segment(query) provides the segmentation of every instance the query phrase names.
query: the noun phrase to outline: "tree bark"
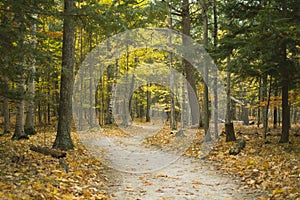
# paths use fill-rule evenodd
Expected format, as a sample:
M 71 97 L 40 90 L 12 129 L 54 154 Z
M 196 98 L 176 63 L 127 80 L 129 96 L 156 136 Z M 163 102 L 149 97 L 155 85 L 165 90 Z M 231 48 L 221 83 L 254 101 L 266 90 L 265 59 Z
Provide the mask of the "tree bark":
M 187 80 L 191 87 L 188 87 L 188 96 L 189 104 L 190 106 L 198 104 L 197 98 L 194 97 L 196 96 L 197 97 L 196 87 L 194 78 L 195 70 L 194 68 L 187 60 L 183 59 L 183 63 L 184 71 Z M 190 45 L 187 41 L 186 36 L 190 36 L 191 23 L 190 8 L 189 0 L 183 0 L 182 3 L 182 28 L 183 26 L 182 32 L 184 35 L 183 39 L 183 43 L 184 47 L 188 47 Z M 197 125 L 199 122 L 199 116 L 197 116 L 198 112 L 196 109 L 191 109 L 192 125 Z
M 262 84 L 261 81 L 262 83 L 261 77 L 259 77 L 259 81 L 258 94 L 258 101 L 260 104 L 261 100 L 262 92 L 261 86 L 262 88 Z M 261 122 L 261 110 L 260 106 L 258 106 L 257 111 L 257 127 L 259 127 Z
M 30 150 L 41 153 L 45 155 L 50 155 L 55 158 L 61 158 L 66 157 L 66 152 L 64 152 L 57 150 L 46 147 L 31 145 L 30 146 Z
M 268 78 L 267 80 L 268 75 L 266 73 L 264 76 L 263 74 L 262 85 L 262 91 L 261 102 L 263 103 L 262 110 L 262 121 L 264 129 L 267 130 L 268 122 L 268 115 L 267 106 L 265 105 L 267 100 L 267 89 L 268 83 L 267 85 L 268 80 L 267 82 Z
M 289 142 L 289 134 L 290 122 L 290 118 L 289 99 L 288 101 L 289 95 L 289 72 L 286 68 L 287 64 L 288 66 L 287 59 L 287 48 L 286 43 L 287 42 L 283 41 L 280 47 L 280 51 L 282 62 L 280 63 L 280 67 L 279 72 L 280 70 L 282 81 L 281 79 L 282 93 L 282 129 L 281 138 L 279 142 L 281 143 L 285 143 Z M 283 16 L 287 18 L 287 2 L 288 1 L 284 0 L 282 2 L 282 8 Z
M 270 78 L 270 83 L 268 92 L 267 97 L 267 103 L 265 111 L 266 119 L 264 120 L 266 120 L 264 124 L 265 124 L 264 131 L 264 139 L 266 139 L 267 133 L 269 128 L 268 117 L 268 112 L 270 105 L 270 99 L 272 88 L 272 75 Z
M 75 4 L 73 0 L 64 0 L 64 14 L 63 37 L 62 62 L 61 80 L 60 95 L 59 113 L 58 124 L 58 128 L 56 138 L 53 145 L 53 148 L 57 148 L 62 150 L 66 150 L 73 149 L 74 145 L 71 136 L 72 112 L 72 98 L 74 78 L 74 49 L 75 45 L 74 34 L 74 20 L 72 15 L 75 8 Z
M 218 113 L 219 108 L 218 107 L 218 79 L 217 72 L 215 72 L 214 77 L 214 86 L 213 90 L 214 100 L 214 106 L 213 110 L 214 116 L 214 134 L 217 139 L 219 131 L 218 126 L 218 122 L 219 118 Z M 213 2 L 213 6 L 214 24 L 214 31 L 213 35 L 214 39 L 214 47 L 217 47 L 218 41 L 218 18 L 217 5 L 217 1 L 215 0 Z
M 276 105 L 274 105 L 273 116 L 273 128 L 276 129 L 277 127 L 277 121 L 278 115 L 277 117 L 278 110 Z M 278 90 L 277 86 L 275 86 L 275 91 L 274 93 L 275 101 L 279 100 L 278 99 Z
M 208 79 L 208 72 L 207 63 L 203 62 L 204 68 L 204 85 L 203 112 L 204 123 L 204 127 L 206 138 L 207 140 L 211 139 L 211 136 L 209 130 L 209 111 L 208 86 L 207 87 Z M 203 23 L 203 39 L 204 47 L 207 48 L 208 46 L 208 26 L 207 5 L 205 0 L 201 0 L 202 11 Z
M 231 73 L 228 68 L 227 75 L 227 83 L 226 88 L 227 102 L 226 111 L 225 128 L 226 138 L 226 142 L 233 141 L 235 141 L 236 140 L 233 123 L 232 124 L 231 117 L 231 93 L 230 89 L 231 85 Z M 227 64 L 229 68 L 230 59 L 230 56 L 228 56 L 227 59 Z
M 24 87 L 25 81 L 24 74 L 21 74 L 17 83 L 17 90 L 19 94 L 19 96 L 16 103 L 17 110 L 16 113 L 16 120 L 15 129 L 14 133 L 12 137 L 12 140 L 29 139 L 27 135 L 24 130 L 24 95 L 25 91 Z
M 3 134 L 10 133 L 10 119 L 9 104 L 9 100 L 7 96 L 4 96 L 3 102 L 3 106 L 4 122 L 4 130 Z M 8 87 L 8 78 L 5 74 L 4 79 L 4 90 L 7 95 Z
M 170 126 L 171 130 L 175 130 L 177 129 L 177 125 L 175 113 L 176 113 L 175 106 L 175 100 L 174 96 L 175 82 L 173 73 L 172 69 L 173 63 L 173 53 L 171 52 L 169 52 L 169 61 L 170 79 Z M 171 9 L 169 8 L 168 22 L 168 26 L 169 30 L 172 30 L 173 26 L 172 27 L 172 22 Z M 171 31 L 169 31 L 168 40 L 169 45 L 172 46 L 172 36 Z
M 150 110 L 151 98 L 151 94 L 149 90 L 150 84 L 150 83 L 147 84 L 146 99 L 147 97 L 146 101 L 147 105 L 146 103 L 146 122 L 150 122 Z
M 28 95 L 27 108 L 27 112 L 25 126 L 25 133 L 29 135 L 32 135 L 36 133 L 35 128 L 35 105 L 34 101 L 35 93 L 35 82 L 34 78 L 36 70 L 35 65 L 35 61 L 36 63 L 35 57 L 33 56 L 30 67 L 29 66 L 29 71 L 28 90 Z M 35 35 L 34 35 L 32 43 L 34 50 L 36 47 L 36 40 Z M 34 24 L 32 28 L 33 33 L 35 34 L 36 32 L 36 24 Z M 35 18 L 36 18 L 36 16 L 32 16 Z

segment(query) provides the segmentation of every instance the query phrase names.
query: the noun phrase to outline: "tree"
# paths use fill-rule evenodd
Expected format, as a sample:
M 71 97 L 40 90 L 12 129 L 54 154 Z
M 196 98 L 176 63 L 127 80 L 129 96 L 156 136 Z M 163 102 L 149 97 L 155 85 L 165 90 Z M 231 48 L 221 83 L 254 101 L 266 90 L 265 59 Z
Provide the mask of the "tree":
M 16 78 L 18 78 L 17 83 L 17 91 L 19 94 L 19 96 L 17 100 L 16 101 L 16 108 L 17 106 L 16 115 L 16 120 L 15 129 L 14 133 L 12 137 L 12 140 L 29 139 L 27 135 L 24 130 L 24 103 L 25 89 L 24 87 L 25 83 L 24 72 L 21 72 L 21 74 Z M 21 70 L 23 71 L 23 67 L 20 68 L 22 68 Z
M 72 0 L 64 0 L 64 13 L 63 36 L 62 61 L 61 79 L 60 96 L 58 126 L 56 138 L 53 145 L 53 148 L 57 148 L 62 150 L 66 150 L 73 149 L 74 145 L 71 136 L 72 112 L 72 98 L 74 79 L 74 52 L 75 48 L 74 25 L 75 27 L 74 20 L 75 2 Z
M 4 122 L 4 129 L 3 134 L 8 133 L 10 133 L 10 119 L 9 104 L 9 100 L 7 96 L 4 96 L 3 102 L 3 106 Z M 8 95 L 8 79 L 7 75 L 4 75 L 4 94 Z
M 188 61 L 184 59 L 183 62 L 184 73 L 186 76 L 186 78 L 191 87 L 187 87 L 188 97 L 189 103 L 190 105 L 194 105 L 198 103 L 196 98 L 194 98 L 193 92 L 197 97 L 196 90 L 197 92 L 194 77 L 195 73 L 195 69 L 194 68 Z M 182 32 L 184 35 L 183 40 L 183 44 L 186 48 L 190 45 L 186 36 L 191 36 L 191 22 L 190 9 L 190 5 L 189 0 L 183 0 L 182 3 L 182 10 L 181 14 L 182 18 Z M 197 125 L 199 122 L 199 116 L 197 116 L 198 111 L 194 109 L 191 110 L 192 125 Z
M 207 84 L 209 80 L 208 79 L 208 71 L 207 62 L 206 64 L 204 60 L 203 66 L 204 64 L 204 75 L 203 73 L 204 79 L 204 91 L 203 106 L 204 124 L 204 128 L 207 140 L 211 140 L 211 137 L 209 129 L 209 107 L 208 90 L 208 86 Z M 202 13 L 203 27 L 203 43 L 205 48 L 208 48 L 208 14 L 207 16 L 208 8 L 207 3 L 205 0 L 201 0 Z
M 34 80 L 36 69 L 35 65 L 36 61 L 34 56 L 32 56 L 30 66 L 28 72 L 28 91 L 27 112 L 25 124 L 25 128 L 24 130 L 26 134 L 31 135 L 36 133 L 34 125 L 35 119 L 35 105 L 34 101 L 35 91 L 35 80 Z M 32 31 L 34 35 L 33 38 L 31 42 L 34 50 L 36 47 L 36 37 L 35 37 L 37 25 L 35 24 L 33 24 Z M 36 19 L 36 16 L 33 16 L 34 19 Z
M 231 117 L 231 94 L 230 90 L 231 84 L 231 74 L 230 70 L 228 69 L 227 73 L 226 90 L 227 99 L 226 110 L 225 128 L 226 136 L 226 142 L 233 141 L 237 140 L 236 139 L 234 131 L 234 128 Z M 230 62 L 230 56 L 228 56 L 227 61 L 227 65 L 229 69 Z
M 273 77 L 276 82 L 280 83 L 282 99 L 282 136 L 279 142 L 288 142 L 289 138 L 290 119 L 289 112 L 289 89 L 296 74 L 298 65 L 296 55 L 299 55 L 297 48 L 299 33 L 296 28 L 299 24 L 299 4 L 293 0 L 289 1 L 285 0 L 275 1 L 267 1 L 225 1 L 223 5 L 223 11 L 225 16 L 233 22 L 227 27 L 231 32 L 226 39 L 224 38 L 223 42 L 230 46 L 232 46 L 236 53 L 231 62 L 235 66 L 232 72 L 236 73 L 241 77 L 255 77 L 260 79 L 269 75 Z M 268 113 L 265 108 L 263 114 Z

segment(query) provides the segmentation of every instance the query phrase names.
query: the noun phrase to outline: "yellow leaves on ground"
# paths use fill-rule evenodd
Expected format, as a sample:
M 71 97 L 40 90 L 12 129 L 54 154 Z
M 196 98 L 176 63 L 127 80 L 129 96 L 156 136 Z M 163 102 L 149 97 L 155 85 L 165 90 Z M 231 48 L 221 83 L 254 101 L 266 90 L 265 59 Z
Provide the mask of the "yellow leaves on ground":
M 221 137 L 218 143 L 211 147 L 212 149 L 207 157 L 209 163 L 211 163 L 217 169 L 221 171 L 225 174 L 230 174 L 234 176 L 239 175 L 244 189 L 263 191 L 267 194 L 258 199 L 295 199 L 300 198 L 300 137 L 293 137 L 293 135 L 299 128 L 294 127 L 291 132 L 291 144 L 278 144 L 280 132 L 280 129 L 271 131 L 272 136 L 267 137 L 271 144 L 266 144 L 262 137 L 263 130 L 252 126 L 236 126 L 235 129 L 243 134 L 237 136 L 246 140 L 246 147 L 237 156 L 229 155 L 228 150 L 235 144 L 232 142 L 225 142 L 225 138 Z M 170 135 L 170 130 L 164 129 L 148 139 L 144 142 L 148 146 L 167 147 L 173 144 L 172 140 L 177 137 Z M 186 149 L 184 153 L 185 156 L 191 156 L 199 158 L 203 156 L 201 151 L 202 147 L 203 135 L 200 131 Z M 193 184 L 202 184 L 194 179 Z M 178 138 L 186 142 L 186 138 L 182 137 Z M 168 148 L 169 150 L 173 150 L 172 148 Z M 180 144 L 178 141 L 176 144 Z
M 72 135 L 77 149 L 67 152 L 66 162 L 69 166 L 71 172 L 67 173 L 59 164 L 59 160 L 54 158 L 37 153 L 29 150 L 29 144 L 36 144 L 51 147 L 55 136 L 55 132 L 48 132 L 44 134 L 38 134 L 30 137 L 30 140 L 12 141 L 10 135 L 0 137 L 0 166 L 0 199 L 53 199 L 61 199 L 65 200 L 72 199 L 108 199 L 105 191 L 107 186 L 105 186 L 107 178 L 104 174 L 106 169 L 101 163 L 93 158 L 83 147 L 77 140 L 77 134 Z M 21 157 L 23 159 L 12 159 Z
M 258 199 L 295 199 L 300 198 L 300 178 L 299 174 L 300 170 L 300 137 L 293 137 L 293 132 L 298 129 L 294 128 L 291 134 L 291 138 L 292 144 L 278 144 L 280 129 L 271 131 L 272 135 L 267 138 L 271 143 L 266 145 L 262 137 L 262 130 L 250 126 L 248 127 L 241 126 L 237 128 L 242 133 L 240 137 L 246 138 L 246 148 L 239 154 L 235 156 L 230 156 L 227 152 L 231 145 L 231 144 L 225 142 L 225 138 L 221 138 L 217 145 L 209 155 L 208 159 L 215 162 L 212 162 L 216 168 L 221 170 L 225 173 L 228 173 L 234 175 L 238 174 L 241 178 L 242 183 L 244 184 L 244 188 L 261 190 L 266 192 L 266 194 Z M 261 134 L 253 134 L 256 132 Z

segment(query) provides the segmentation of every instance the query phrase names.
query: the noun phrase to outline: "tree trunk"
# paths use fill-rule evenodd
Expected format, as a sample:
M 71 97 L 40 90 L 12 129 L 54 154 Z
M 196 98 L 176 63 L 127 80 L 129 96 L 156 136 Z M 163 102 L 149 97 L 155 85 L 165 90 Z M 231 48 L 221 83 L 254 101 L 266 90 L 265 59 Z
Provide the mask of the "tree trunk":
M 265 111 L 266 112 L 265 115 L 267 116 L 264 129 L 264 139 L 266 139 L 267 133 L 269 128 L 267 127 L 269 127 L 268 122 L 268 112 L 270 105 L 270 99 L 272 88 L 272 75 L 270 78 L 270 82 L 269 89 L 267 97 L 267 103 Z
M 268 123 L 267 119 L 268 121 L 268 117 L 267 113 L 268 115 L 267 106 L 265 104 L 267 100 L 267 84 L 268 86 L 267 81 L 268 83 L 267 79 L 268 75 L 266 73 L 264 76 L 263 74 L 262 85 L 262 91 L 261 102 L 259 103 L 263 103 L 262 110 L 262 121 L 264 129 L 267 130 Z
M 273 118 L 273 128 L 276 129 L 277 127 L 277 121 L 278 115 L 277 117 L 278 110 L 276 105 L 274 105 Z M 275 98 L 275 101 L 279 100 L 278 99 L 278 89 L 276 85 L 274 94 Z
M 245 125 L 249 125 L 249 110 L 247 106 L 248 103 L 246 98 L 247 96 L 247 92 L 245 87 L 243 87 L 242 83 L 240 86 L 240 90 L 242 94 L 243 98 L 243 102 L 241 103 L 244 104 L 240 106 L 242 106 L 242 120 L 244 124 Z
M 230 89 L 231 85 L 231 73 L 228 68 L 227 75 L 227 83 L 226 87 L 227 102 L 226 111 L 225 128 L 226 138 L 226 142 L 233 141 L 235 141 L 236 140 L 233 123 L 232 124 L 231 117 L 231 93 Z M 230 56 L 228 56 L 227 59 L 227 64 L 229 68 L 230 59 Z
M 183 59 L 183 63 L 184 71 L 187 80 L 191 87 L 188 87 L 188 96 L 189 104 L 190 106 L 198 104 L 198 98 L 194 98 L 197 97 L 196 87 L 194 79 L 195 70 L 194 68 L 187 60 Z M 190 32 L 191 26 L 190 28 L 191 23 L 190 8 L 189 0 L 183 0 L 182 5 L 182 27 L 183 27 L 182 31 L 184 35 L 183 38 L 183 44 L 186 48 L 187 47 L 192 44 L 189 44 L 186 38 L 186 36 L 190 36 Z M 196 109 L 191 109 L 192 125 L 196 125 L 199 123 L 199 119 L 198 112 Z
M 214 106 L 213 110 L 214 116 L 214 134 L 217 139 L 218 136 L 218 131 L 219 133 L 218 126 L 218 122 L 219 118 L 218 113 L 219 108 L 218 107 L 218 79 L 217 72 L 215 72 L 214 77 L 214 86 L 213 90 L 214 100 Z M 214 39 L 214 46 L 217 47 L 218 39 L 218 18 L 217 5 L 217 1 L 215 0 L 213 2 L 213 6 L 214 24 L 214 31 L 213 35 Z
M 282 132 L 280 142 L 283 143 L 289 142 L 289 119 L 290 115 L 289 106 L 288 98 L 289 94 L 288 95 L 289 85 L 288 80 L 283 80 L 282 83 Z
M 147 84 L 146 99 L 147 97 L 146 101 L 147 105 L 146 103 L 146 122 L 150 122 L 150 107 L 151 101 L 150 103 L 151 98 L 151 94 L 149 90 L 150 84 Z
M 30 66 L 29 70 L 28 91 L 27 112 L 25 126 L 25 133 L 29 135 L 32 135 L 36 133 L 35 128 L 35 105 L 34 101 L 35 93 L 35 80 L 34 80 L 36 68 L 35 67 L 35 63 L 36 61 L 34 56 L 33 56 L 31 65 Z M 34 50 L 36 47 L 36 40 L 35 36 L 36 32 L 36 24 L 34 24 L 32 28 L 33 34 L 34 34 L 32 43 Z M 35 15 L 31 16 L 36 19 L 36 17 Z
M 94 107 L 93 96 L 94 95 L 96 94 L 92 94 L 92 90 L 93 86 L 92 78 L 90 78 L 89 81 L 89 116 L 88 120 L 89 118 L 89 127 L 92 128 L 94 127 L 94 117 L 97 117 L 93 115 L 94 112 L 93 111 Z M 90 33 L 89 36 L 89 50 L 92 51 L 92 33 Z M 94 67 L 90 65 L 89 68 L 89 76 L 91 77 L 93 76 L 92 71 L 92 67 Z M 73 31 L 74 33 L 74 30 Z
M 3 102 L 3 106 L 4 122 L 4 130 L 3 134 L 10 133 L 10 117 L 9 104 L 9 100 L 7 96 L 4 96 Z M 8 87 L 8 78 L 5 74 L 4 81 L 4 91 L 7 91 L 5 92 L 7 95 Z
M 61 158 L 66 157 L 66 152 L 64 152 L 57 150 L 46 147 L 31 145 L 30 146 L 30 150 L 41 153 L 42 154 L 46 155 L 50 155 L 55 158 Z
M 236 139 L 234 129 L 233 123 L 232 122 L 230 123 L 225 123 L 226 140 L 226 142 L 235 141 L 236 141 Z
M 285 143 L 289 142 L 289 134 L 290 122 L 290 118 L 289 99 L 288 101 L 289 95 L 289 72 L 286 68 L 287 64 L 288 66 L 287 59 L 287 48 L 286 43 L 284 40 L 280 47 L 280 51 L 282 62 L 281 64 L 280 62 L 280 68 L 279 70 L 281 74 L 282 98 L 282 131 L 281 136 L 280 143 Z M 282 7 L 283 16 L 287 18 L 287 1 L 283 0 Z
M 258 96 L 258 100 L 259 104 L 261 102 L 262 90 L 261 91 L 262 84 L 261 75 L 259 78 Z M 258 106 L 257 111 L 257 127 L 260 127 L 261 121 L 261 110 L 260 106 Z
M 170 79 L 170 126 L 171 130 L 176 130 L 177 128 L 176 118 L 175 113 L 176 113 L 175 106 L 174 90 L 175 88 L 174 86 L 175 82 L 172 68 L 173 62 L 173 56 L 172 52 L 169 52 L 169 61 Z M 168 21 L 168 26 L 169 30 L 172 30 L 172 23 L 171 10 L 169 10 Z M 172 35 L 170 31 L 168 37 L 168 42 L 171 47 L 172 45 Z
M 19 96 L 16 102 L 17 111 L 16 112 L 16 120 L 15 129 L 14 133 L 12 137 L 12 140 L 27 139 L 29 139 L 24 130 L 24 95 L 25 91 L 24 87 L 25 81 L 24 74 L 21 74 L 21 75 L 17 83 L 17 90 L 19 94 Z
M 35 118 L 35 106 L 34 102 L 35 90 L 35 86 L 33 74 L 35 73 L 35 64 L 32 64 L 30 71 L 30 76 L 28 87 L 28 95 L 27 108 L 27 112 L 25 126 L 25 130 L 26 134 L 31 135 L 35 134 L 36 133 L 34 124 Z
M 64 0 L 64 14 L 63 37 L 62 64 L 61 78 L 60 97 L 60 102 L 58 124 L 58 128 L 56 138 L 53 145 L 53 148 L 57 148 L 62 150 L 66 150 L 73 149 L 74 145 L 71 136 L 72 112 L 72 98 L 74 78 L 74 45 L 75 47 L 74 38 L 74 26 L 75 26 L 73 18 L 73 12 L 75 8 L 75 4 L 73 0 Z
M 203 73 L 204 79 L 204 86 L 203 111 L 204 123 L 204 127 L 206 138 L 206 139 L 210 140 L 211 138 L 211 136 L 209 130 L 209 105 L 208 100 L 209 102 L 208 95 L 208 85 L 207 87 L 208 79 L 208 72 L 207 63 L 203 62 L 204 68 L 204 75 Z M 207 5 L 205 1 L 206 0 L 201 0 L 202 11 L 203 23 L 203 39 L 204 47 L 207 48 L 208 46 L 208 26 Z

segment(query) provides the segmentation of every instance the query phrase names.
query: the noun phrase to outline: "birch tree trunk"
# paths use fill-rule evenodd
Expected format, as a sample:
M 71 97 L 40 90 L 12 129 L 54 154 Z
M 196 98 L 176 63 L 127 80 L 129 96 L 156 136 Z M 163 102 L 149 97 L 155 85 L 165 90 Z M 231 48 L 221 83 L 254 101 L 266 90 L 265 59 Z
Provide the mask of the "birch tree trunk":
M 17 91 L 19 95 L 19 97 L 16 101 L 16 109 L 17 107 L 16 114 L 16 120 L 15 129 L 14 133 L 12 137 L 12 140 L 29 139 L 24 130 L 24 103 L 25 87 L 24 89 L 25 82 L 25 78 L 23 73 L 22 73 L 19 78 L 17 82 Z

